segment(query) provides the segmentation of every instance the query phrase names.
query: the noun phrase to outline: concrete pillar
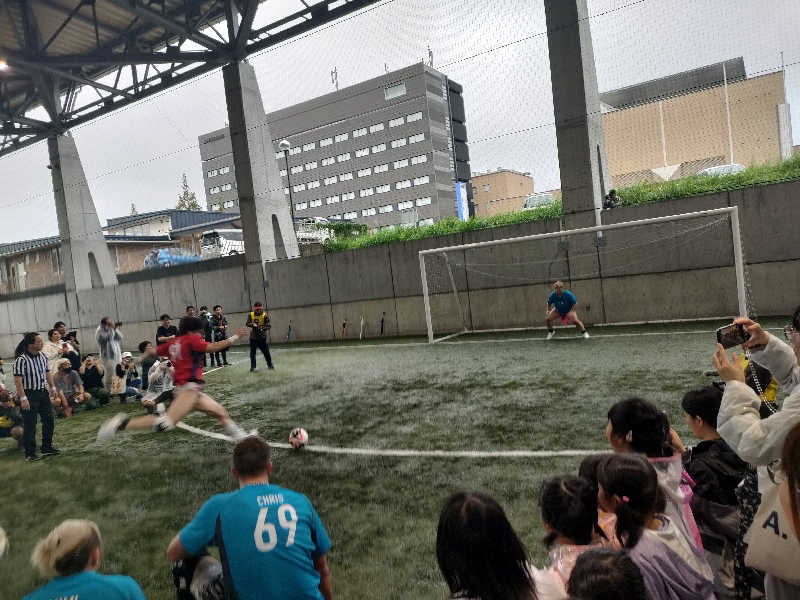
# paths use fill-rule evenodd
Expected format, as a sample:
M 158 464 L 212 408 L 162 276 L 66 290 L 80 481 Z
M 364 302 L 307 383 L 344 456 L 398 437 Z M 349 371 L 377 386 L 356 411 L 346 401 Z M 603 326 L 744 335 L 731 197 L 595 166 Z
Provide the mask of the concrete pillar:
M 247 278 L 252 300 L 264 300 L 264 262 L 285 258 L 299 257 L 300 253 L 294 228 L 275 157 L 275 152 L 261 96 L 253 67 L 244 61 L 226 65 L 223 69 L 223 75 L 228 113 L 230 134 L 245 248 Z
M 786 160 L 792 157 L 793 153 L 793 139 L 791 119 L 790 105 L 787 103 L 777 105 L 777 113 L 780 149 L 780 156 L 781 160 Z
M 49 156 L 59 230 L 61 240 L 60 255 L 67 296 L 68 310 L 72 326 L 78 326 L 77 296 L 83 290 L 117 285 L 117 277 L 85 176 L 76 145 L 69 132 L 59 135 L 48 137 Z
M 586 0 L 545 0 L 545 6 L 557 141 L 561 180 L 562 202 L 567 227 L 572 228 L 599 224 L 603 196 L 612 186 L 608 172 L 605 141 Z

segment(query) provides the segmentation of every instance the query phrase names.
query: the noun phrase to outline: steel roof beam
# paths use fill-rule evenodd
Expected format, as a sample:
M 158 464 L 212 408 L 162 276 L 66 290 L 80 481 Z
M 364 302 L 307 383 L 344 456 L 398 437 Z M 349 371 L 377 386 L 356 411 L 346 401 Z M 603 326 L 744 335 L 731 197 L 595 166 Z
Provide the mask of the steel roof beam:
M 79 83 L 90 86 L 96 89 L 108 92 L 114 95 L 131 96 L 128 92 L 114 88 L 80 75 L 76 75 L 68 71 L 48 66 L 48 65 L 26 60 L 17 56 L 8 56 L 7 63 L 11 66 L 19 66 L 31 71 L 35 71 L 48 74 Z
M 34 0 L 39 4 L 56 11 L 64 15 L 69 15 L 71 11 L 65 7 L 52 0 Z M 110 35 L 117 36 L 123 33 L 123 32 L 108 25 L 98 21 L 97 24 L 98 29 Z M 72 16 L 72 19 L 93 27 L 95 26 L 95 20 L 85 16 L 78 12 Z
M 169 64 L 179 62 L 185 63 L 204 62 L 213 62 L 220 63 L 227 62 L 227 58 L 221 57 L 215 53 L 202 51 L 163 52 L 151 53 L 137 51 L 117 53 L 107 52 L 73 55 L 44 56 L 36 57 L 0 48 L 0 52 L 10 60 L 19 59 L 31 65 L 42 67 L 58 68 L 92 66 L 115 66 L 137 64 Z

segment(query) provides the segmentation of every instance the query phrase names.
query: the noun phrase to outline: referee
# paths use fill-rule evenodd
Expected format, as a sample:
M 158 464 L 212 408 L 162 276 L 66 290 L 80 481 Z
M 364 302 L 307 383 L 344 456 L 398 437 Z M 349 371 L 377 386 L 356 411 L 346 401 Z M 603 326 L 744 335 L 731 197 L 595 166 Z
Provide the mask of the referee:
M 33 331 L 25 334 L 17 350 L 17 356 L 14 366 L 14 379 L 24 423 L 23 442 L 27 461 L 35 461 L 41 459 L 36 453 L 35 437 L 37 418 L 37 413 L 42 418 L 42 439 L 41 452 L 42 456 L 53 456 L 61 453 L 52 444 L 54 428 L 54 419 L 51 401 L 55 398 L 55 388 L 52 374 L 49 370 L 47 359 L 41 351 L 43 344 L 41 337 Z

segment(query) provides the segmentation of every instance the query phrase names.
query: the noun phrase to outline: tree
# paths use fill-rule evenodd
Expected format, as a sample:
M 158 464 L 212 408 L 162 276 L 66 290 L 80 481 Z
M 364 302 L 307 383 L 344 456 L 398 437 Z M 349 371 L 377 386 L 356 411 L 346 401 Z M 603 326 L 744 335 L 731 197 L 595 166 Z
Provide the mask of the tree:
M 178 202 L 175 209 L 199 211 L 202 209 L 196 198 L 195 193 L 190 190 L 189 187 L 186 174 L 184 173 L 182 178 L 181 191 Z
M 135 203 L 131 203 L 130 211 L 130 215 L 138 215 L 138 211 L 136 208 Z

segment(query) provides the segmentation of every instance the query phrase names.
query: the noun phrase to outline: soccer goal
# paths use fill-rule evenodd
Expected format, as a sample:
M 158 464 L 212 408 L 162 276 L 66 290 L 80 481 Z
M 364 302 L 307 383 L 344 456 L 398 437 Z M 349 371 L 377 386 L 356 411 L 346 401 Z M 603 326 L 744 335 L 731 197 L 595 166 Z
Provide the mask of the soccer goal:
M 554 224 L 547 222 L 535 224 L 543 233 L 422 250 L 419 255 L 425 315 L 429 342 L 434 343 L 463 334 L 531 329 L 543 326 L 546 300 L 554 281 L 560 280 L 578 291 L 579 310 L 591 311 L 590 299 L 595 298 L 594 322 L 610 323 L 667 321 L 750 313 L 737 206 L 574 229 L 546 231 Z M 676 311 L 666 311 L 662 319 L 647 312 L 647 306 L 669 305 L 671 297 Z M 642 311 L 614 311 L 624 301 L 642 303 Z M 685 295 L 697 297 L 696 312 L 679 308 L 692 302 Z M 623 315 L 640 314 L 640 319 L 619 318 Z M 710 300 L 702 304 L 703 294 Z

